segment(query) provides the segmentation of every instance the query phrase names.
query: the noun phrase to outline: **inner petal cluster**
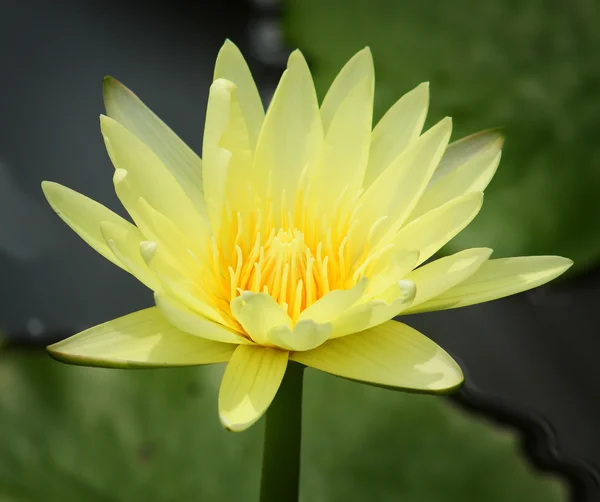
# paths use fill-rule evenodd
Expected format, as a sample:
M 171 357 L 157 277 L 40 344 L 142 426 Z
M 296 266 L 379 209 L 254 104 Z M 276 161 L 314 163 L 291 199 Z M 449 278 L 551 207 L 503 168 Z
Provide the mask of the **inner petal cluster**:
M 258 209 L 243 216 L 241 212 L 225 217 L 221 232 L 211 238 L 209 254 L 213 273 L 223 298 L 229 302 L 244 291 L 269 294 L 295 322 L 302 311 L 333 290 L 350 288 L 358 278 L 351 275 L 348 225 L 322 218 L 320 224 L 318 218 L 307 218 L 305 213 L 295 218 L 289 214 L 280 216 L 277 223 L 271 210 L 263 211 Z

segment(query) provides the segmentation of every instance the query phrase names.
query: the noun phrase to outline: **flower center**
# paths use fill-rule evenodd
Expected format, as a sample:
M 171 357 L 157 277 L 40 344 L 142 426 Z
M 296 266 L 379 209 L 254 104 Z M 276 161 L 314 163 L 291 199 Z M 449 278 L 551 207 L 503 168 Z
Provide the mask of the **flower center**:
M 259 209 L 244 218 L 239 212 L 235 217 L 224 218 L 222 230 L 217 237 L 213 237 L 210 251 L 213 273 L 221 287 L 222 296 L 228 303 L 243 291 L 264 292 L 274 298 L 295 322 L 302 311 L 332 290 L 348 288 L 356 282 L 349 272 L 346 228 L 327 229 L 323 231 L 315 224 L 307 225 L 290 217 L 282 218 L 279 225 L 275 224 L 270 214 L 264 219 Z

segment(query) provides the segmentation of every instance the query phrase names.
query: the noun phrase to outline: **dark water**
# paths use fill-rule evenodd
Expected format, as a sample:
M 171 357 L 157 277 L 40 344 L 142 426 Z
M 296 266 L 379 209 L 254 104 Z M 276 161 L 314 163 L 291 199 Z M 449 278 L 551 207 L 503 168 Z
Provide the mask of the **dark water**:
M 109 162 L 99 135 L 98 114 L 102 109 L 101 80 L 109 73 L 134 90 L 196 150 L 200 149 L 204 107 L 216 54 L 225 37 L 232 38 L 248 55 L 257 79 L 267 95 L 275 83 L 284 51 L 278 43 L 277 9 L 237 2 L 188 5 L 172 1 L 156 6 L 103 0 L 88 2 L 4 2 L 0 19 L 0 59 L 3 69 L 0 105 L 0 276 L 3 284 L 0 328 L 14 344 L 41 344 L 150 304 L 148 291 L 88 248 L 47 209 L 39 185 L 42 178 L 61 182 L 120 211 L 112 186 Z M 570 482 L 575 500 L 600 500 L 600 377 L 597 369 L 600 346 L 597 309 L 600 302 L 600 271 L 504 300 L 466 309 L 411 317 L 408 321 L 440 343 L 466 367 L 467 386 L 453 399 L 458 405 L 520 430 L 527 455 L 541 468 L 560 473 Z

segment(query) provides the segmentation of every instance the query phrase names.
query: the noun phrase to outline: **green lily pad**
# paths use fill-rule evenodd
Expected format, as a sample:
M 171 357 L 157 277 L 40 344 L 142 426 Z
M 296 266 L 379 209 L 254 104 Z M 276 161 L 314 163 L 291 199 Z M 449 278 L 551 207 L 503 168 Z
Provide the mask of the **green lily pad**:
M 245 433 L 228 433 L 220 427 L 216 413 L 218 384 L 223 367 L 162 370 L 112 370 L 66 366 L 52 361 L 42 352 L 6 350 L 0 357 L 0 500 L 9 502 L 132 501 L 159 502 L 188 500 L 211 501 L 258 501 L 262 438 L 262 421 Z M 381 500 L 430 501 L 558 502 L 567 500 L 563 483 L 535 472 L 523 459 L 515 436 L 467 415 L 442 398 L 398 393 L 358 384 L 308 370 L 306 380 L 302 500 L 314 502 Z
M 302 49 L 311 63 L 321 98 L 341 66 L 353 53 L 367 45 L 373 50 L 376 73 L 376 119 L 404 93 L 423 81 L 431 81 L 430 125 L 447 114 L 454 118 L 453 140 L 485 128 L 504 127 L 507 138 L 500 169 L 487 191 L 483 210 L 473 223 L 446 247 L 448 253 L 471 246 L 487 246 L 495 249 L 494 257 L 517 255 L 556 254 L 574 259 L 576 271 L 591 266 L 600 256 L 597 195 L 600 189 L 600 143 L 596 138 L 600 125 L 600 95 L 597 90 L 600 79 L 600 35 L 596 26 L 600 13 L 600 4 L 582 0 L 562 4 L 556 9 L 543 2 L 519 4 L 497 0 L 486 1 L 462 0 L 451 2 L 395 2 L 387 0 L 288 0 L 284 27 L 287 45 Z

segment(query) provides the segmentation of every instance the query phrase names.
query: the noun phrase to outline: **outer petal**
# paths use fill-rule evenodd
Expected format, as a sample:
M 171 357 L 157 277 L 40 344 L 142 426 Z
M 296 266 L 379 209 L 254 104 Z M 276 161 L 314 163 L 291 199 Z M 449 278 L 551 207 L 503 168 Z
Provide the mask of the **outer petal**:
M 211 85 L 206 115 L 203 143 L 203 150 L 204 160 L 203 165 L 204 193 L 213 231 L 216 235 L 219 230 L 228 195 L 230 201 L 239 204 L 238 198 L 245 193 L 244 189 L 227 194 L 228 184 L 232 189 L 240 186 L 245 188 L 252 166 L 252 153 L 247 126 L 237 96 L 235 84 L 228 80 L 218 79 Z
M 429 83 L 423 83 L 399 99 L 384 115 L 372 132 L 369 161 L 363 184 L 365 189 L 408 147 L 416 141 L 422 130 L 428 110 L 429 100 Z
M 190 366 L 215 363 L 228 361 L 235 349 L 235 345 L 214 342 L 183 333 L 166 321 L 155 307 L 130 314 L 91 328 L 48 347 L 48 351 L 54 358 L 71 364 L 93 366 L 127 368 L 145 368 L 179 366 Z
M 350 187 L 349 195 L 353 195 L 360 190 L 368 162 L 373 110 L 374 79 L 372 73 L 360 80 L 347 94 L 334 113 L 326 133 L 317 168 L 311 177 L 311 192 L 313 197 L 320 202 L 321 211 L 328 212 L 333 204 L 347 187 Z
M 243 431 L 254 423 L 263 415 L 275 396 L 285 373 L 289 356 L 287 351 L 256 346 L 240 345 L 236 349 L 227 366 L 221 384 L 219 396 L 219 413 L 222 424 L 228 429 L 235 431 Z
M 283 326 L 292 329 L 292 320 L 279 304 L 269 295 L 265 293 L 255 293 L 248 291 L 244 291 L 241 295 L 235 298 L 231 302 L 231 312 L 236 319 L 255 342 L 261 344 L 268 344 L 269 342 L 267 335 L 272 328 Z
M 436 260 L 413 271 L 407 278 L 416 284 L 416 295 L 410 308 L 406 310 L 404 314 L 414 313 L 414 307 L 449 290 L 475 273 L 489 257 L 492 252 L 490 248 L 475 248 L 465 250 L 443 258 Z
M 343 377 L 375 384 L 422 392 L 437 393 L 454 389 L 462 383 L 464 378 L 458 365 L 444 350 L 416 330 L 396 321 L 390 321 L 361 333 L 329 341 L 314 350 L 291 354 L 291 359 L 319 370 Z
M 110 222 L 101 222 L 101 232 L 107 244 L 112 251 L 134 276 L 141 282 L 149 288 L 154 291 L 160 288 L 159 281 L 147 266 L 140 253 L 140 243 L 144 240 L 144 236 L 139 231 L 136 227 L 126 228 Z
M 407 225 L 391 238 L 391 242 L 400 249 L 407 248 L 420 250 L 417 265 L 422 263 L 432 256 L 444 245 L 468 225 L 475 217 L 481 208 L 483 201 L 483 192 L 474 192 L 454 199 L 441 206 L 430 211 Z
M 497 144 L 468 159 L 465 163 L 440 177 L 427 188 L 408 220 L 415 219 L 421 215 L 459 196 L 475 191 L 483 191 L 491 180 L 499 164 L 501 156 L 500 143 Z
M 504 139 L 502 132 L 497 129 L 492 129 L 483 131 L 461 139 L 450 144 L 446 150 L 432 178 L 432 183 L 436 182 L 441 178 L 449 174 L 455 169 L 462 166 L 469 161 L 484 152 L 490 148 L 497 150 L 501 149 Z
M 193 241 L 203 243 L 197 247 L 201 248 L 205 245 L 206 231 L 206 222 L 199 216 L 192 203 L 177 181 L 167 169 L 158 156 L 146 145 L 123 126 L 111 118 L 101 116 L 101 126 L 108 152 L 115 167 L 127 171 L 127 180 L 134 192 L 148 201 L 154 208 L 172 221 L 177 222 L 177 226 Z
M 362 81 L 366 78 L 374 83 L 374 68 L 372 55 L 370 49 L 366 47 L 353 56 L 344 66 L 336 77 L 328 91 L 323 101 L 320 111 L 322 118 L 324 130 L 328 130 L 341 104 L 347 97 L 350 92 Z
M 307 166 L 314 165 L 323 137 L 321 121 L 312 77 L 302 54 L 298 51 L 294 51 L 289 58 L 287 67 L 276 90 L 269 108 L 258 140 L 254 162 L 255 186 L 270 186 L 270 193 L 264 195 L 272 200 L 275 218 L 278 220 L 282 206 L 287 210 L 292 210 L 295 202 L 294 197 L 297 192 L 301 174 Z
M 363 242 L 368 238 L 373 223 L 385 216 L 387 218 L 381 226 L 377 236 L 370 235 L 373 244 L 386 233 L 393 235 L 400 227 L 412 211 L 427 184 L 441 157 L 449 139 L 451 131 L 451 120 L 447 117 L 421 136 L 413 146 L 398 157 L 371 185 L 362 196 L 359 202 L 360 206 L 356 212 L 355 217 L 358 222 L 354 235 Z
M 228 40 L 226 40 L 217 57 L 214 73 L 214 80 L 222 78 L 233 82 L 237 87 L 240 106 L 248 129 L 251 144 L 254 149 L 264 120 L 265 113 L 259 93 L 249 68 L 243 56 L 235 44 Z
M 134 226 L 104 206 L 89 198 L 75 191 L 54 182 L 44 181 L 42 185 L 43 192 L 51 207 L 63 221 L 79 235 L 82 239 L 103 256 L 116 265 L 126 270 L 126 266 L 118 259 L 105 241 L 101 233 L 100 222 L 105 221 L 121 228 L 126 232 L 134 230 Z
M 155 293 L 155 298 L 156 306 L 164 317 L 174 326 L 184 332 L 210 340 L 226 343 L 241 344 L 251 344 L 252 342 L 237 332 L 223 325 L 210 320 L 195 312 L 176 299 L 164 293 Z
M 103 84 L 104 94 L 104 99 L 107 115 L 121 124 L 134 134 L 154 152 L 179 183 L 200 215 L 207 219 L 203 196 L 201 160 L 174 132 L 149 109 L 145 106 L 139 98 L 119 82 L 110 77 L 106 77 Z
M 534 256 L 532 257 L 519 257 L 489 260 L 480 267 L 478 271 L 462 282 L 441 294 L 415 307 L 410 309 L 410 313 L 431 311 L 462 307 L 489 301 L 522 292 L 541 285 L 552 280 L 560 275 L 572 266 L 573 262 L 566 258 L 555 256 Z

